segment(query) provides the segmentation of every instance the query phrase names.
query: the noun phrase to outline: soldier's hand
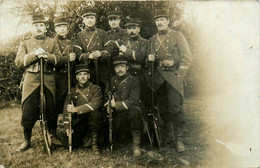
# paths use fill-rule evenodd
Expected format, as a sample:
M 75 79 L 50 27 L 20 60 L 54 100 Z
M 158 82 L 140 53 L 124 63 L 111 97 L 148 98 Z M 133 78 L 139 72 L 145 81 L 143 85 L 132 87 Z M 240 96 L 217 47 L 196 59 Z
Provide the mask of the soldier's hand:
M 70 61 L 71 62 L 75 61 L 76 57 L 76 54 L 72 52 L 73 53 L 69 53 L 69 57 Z
M 168 66 L 173 66 L 174 64 L 174 60 L 172 59 L 166 59 L 162 61 L 163 65 Z
M 48 59 L 48 55 L 46 54 L 41 54 L 37 55 L 37 57 L 38 59 L 43 58 L 44 59 Z
M 97 58 L 94 53 L 89 54 L 89 57 L 87 58 L 92 59 L 97 59 Z
M 153 54 L 149 54 L 148 57 L 148 61 L 153 61 L 151 62 L 155 61 L 155 55 Z
M 101 56 L 101 52 L 99 51 L 95 51 L 94 54 L 96 58 L 102 57 Z
M 121 45 L 119 49 L 119 51 L 121 51 L 125 53 L 127 49 L 128 48 L 124 45 Z
M 73 104 L 69 104 L 68 106 L 67 104 L 67 111 L 71 113 L 77 113 L 77 109 L 75 108 Z
M 35 50 L 34 54 L 36 55 L 34 56 L 42 55 L 46 54 L 46 51 L 41 47 L 39 47 L 39 48 Z
M 111 101 L 111 107 L 114 108 L 115 108 L 115 101 L 114 96 Z

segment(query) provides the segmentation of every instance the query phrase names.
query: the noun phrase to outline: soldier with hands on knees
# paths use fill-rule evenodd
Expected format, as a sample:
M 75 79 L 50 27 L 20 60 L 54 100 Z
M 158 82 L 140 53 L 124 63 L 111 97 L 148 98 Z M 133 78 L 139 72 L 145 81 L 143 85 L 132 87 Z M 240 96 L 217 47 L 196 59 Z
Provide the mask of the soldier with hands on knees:
M 64 107 L 64 115 L 67 116 L 65 113 L 71 112 L 74 116 L 74 119 L 72 123 L 73 135 L 73 145 L 77 145 L 81 144 L 84 140 L 85 136 L 88 136 L 89 132 L 91 134 L 92 142 L 91 140 L 92 149 L 96 155 L 99 155 L 100 153 L 98 146 L 98 134 L 102 126 L 103 118 L 102 113 L 98 110 L 102 103 L 102 99 L 103 97 L 102 92 L 100 86 L 94 84 L 89 81 L 90 77 L 90 70 L 86 64 L 80 64 L 76 66 L 76 78 L 77 82 L 76 86 L 71 89 L 71 97 L 72 101 L 71 103 L 67 95 Z
M 149 39 L 148 48 L 148 61 L 154 62 L 155 68 L 154 81 L 155 85 L 155 89 L 157 90 L 160 108 L 167 104 L 166 110 L 161 110 L 161 115 L 163 120 L 166 133 L 166 143 L 173 144 L 177 152 L 182 152 L 186 149 L 180 138 L 183 129 L 183 125 L 185 122 L 183 111 L 183 98 L 184 90 L 183 81 L 192 61 L 192 59 L 189 46 L 185 38 L 181 32 L 169 28 L 170 19 L 169 15 L 167 11 L 163 9 L 156 11 L 154 18 L 156 26 L 158 30 L 157 34 L 156 34 Z
M 46 98 L 46 112 L 48 127 L 50 132 L 54 132 L 52 131 L 55 130 L 55 126 L 54 122 L 55 118 L 54 108 L 55 92 L 54 67 L 60 64 L 61 60 L 61 54 L 58 45 L 56 41 L 50 38 L 46 37 L 45 33 L 47 30 L 46 23 L 44 15 L 33 15 L 31 28 L 32 36 L 28 38 L 21 41 L 15 60 L 15 63 L 18 68 L 25 68 L 23 85 L 22 88 L 22 119 L 21 124 L 24 129 L 24 141 L 20 147 L 15 151 L 22 152 L 30 148 L 32 129 L 39 118 L 40 114 L 40 110 L 39 106 L 40 100 L 40 68 L 43 68 L 44 72 L 44 94 Z M 39 59 L 44 58 L 44 67 L 39 67 Z
M 115 139 L 123 135 L 119 135 L 119 131 L 129 131 L 124 128 L 130 128 L 132 136 L 133 142 L 133 154 L 136 158 L 141 155 L 140 144 L 141 138 L 142 122 L 141 113 L 139 105 L 140 91 L 140 86 L 138 81 L 135 77 L 131 76 L 128 72 L 129 66 L 127 61 L 128 57 L 120 56 L 114 58 L 113 64 L 116 75 L 111 78 L 111 90 L 112 94 L 111 107 L 113 110 L 113 130 Z M 108 93 L 109 91 L 107 87 L 105 94 L 106 98 Z M 107 106 L 109 102 L 108 103 L 108 99 L 104 106 Z

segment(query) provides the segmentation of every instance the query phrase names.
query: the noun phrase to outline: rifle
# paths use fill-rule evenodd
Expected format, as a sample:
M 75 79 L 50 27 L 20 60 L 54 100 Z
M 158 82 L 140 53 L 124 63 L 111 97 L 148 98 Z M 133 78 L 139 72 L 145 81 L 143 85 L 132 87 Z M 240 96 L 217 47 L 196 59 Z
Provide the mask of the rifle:
M 152 112 L 153 124 L 156 138 L 159 149 L 161 149 L 161 137 L 160 132 L 159 119 L 160 117 L 158 104 L 157 102 L 155 106 L 155 96 L 156 92 L 154 88 L 154 61 L 152 61 L 151 64 L 151 76 L 152 98 Z
M 68 137 L 68 141 L 69 153 L 72 153 L 72 136 L 73 132 L 72 125 L 72 113 L 70 112 L 68 112 L 67 121 L 64 122 L 65 125 L 67 125 L 66 130 L 67 135 Z M 71 68 L 70 59 L 69 56 L 67 61 L 68 75 L 68 91 L 67 95 L 68 95 L 69 102 L 72 102 L 71 93 Z M 67 49 L 70 49 L 72 47 L 78 48 L 79 46 L 74 45 L 70 44 L 71 45 L 68 45 L 65 49 L 63 53 L 65 53 Z
M 50 148 L 51 144 L 51 140 L 48 128 L 46 116 L 45 112 L 46 108 L 46 102 L 44 92 L 44 88 L 43 90 L 44 84 L 44 75 L 43 64 L 44 58 L 40 58 L 40 124 L 42 131 L 44 139 L 45 145 L 48 155 L 52 156 L 51 155 L 51 150 Z
M 109 76 L 108 89 L 109 89 L 108 94 L 108 99 L 109 97 L 107 111 L 109 115 L 109 141 L 111 153 L 113 150 L 113 118 L 112 113 L 113 111 L 111 105 L 112 96 L 111 77 L 111 73 L 110 68 L 111 58 L 109 58 L 108 65 Z

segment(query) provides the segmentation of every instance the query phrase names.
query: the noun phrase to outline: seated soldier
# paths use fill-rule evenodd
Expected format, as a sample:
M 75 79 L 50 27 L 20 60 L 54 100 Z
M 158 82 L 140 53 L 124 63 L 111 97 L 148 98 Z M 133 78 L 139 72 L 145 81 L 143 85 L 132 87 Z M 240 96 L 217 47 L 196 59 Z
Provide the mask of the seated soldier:
M 115 58 L 113 62 L 114 68 L 116 75 L 111 78 L 111 90 L 112 94 L 111 107 L 113 110 L 113 132 L 115 133 L 114 137 L 118 137 L 119 128 L 130 128 L 132 134 L 133 142 L 133 157 L 137 157 L 141 155 L 140 145 L 142 125 L 141 111 L 138 105 L 140 96 L 140 85 L 137 79 L 128 73 L 129 65 L 128 67 L 127 57 L 120 56 Z M 107 87 L 105 94 L 107 94 L 109 91 Z M 107 101 L 104 106 L 107 106 L 109 102 Z M 121 126 L 127 123 L 127 125 Z
M 64 115 L 65 115 L 69 112 L 73 113 L 73 123 L 72 127 L 74 132 L 73 133 L 73 146 L 82 142 L 85 136 L 89 133 L 91 133 L 92 139 L 92 148 L 96 155 L 99 155 L 100 153 L 97 143 L 98 137 L 98 133 L 102 126 L 102 113 L 98 109 L 102 103 L 102 94 L 101 89 L 99 86 L 92 84 L 89 80 L 90 76 L 90 72 L 87 65 L 81 64 L 76 66 L 76 77 L 77 83 L 75 87 L 71 89 L 71 101 L 67 95 L 66 100 L 65 99 L 64 110 L 65 108 Z

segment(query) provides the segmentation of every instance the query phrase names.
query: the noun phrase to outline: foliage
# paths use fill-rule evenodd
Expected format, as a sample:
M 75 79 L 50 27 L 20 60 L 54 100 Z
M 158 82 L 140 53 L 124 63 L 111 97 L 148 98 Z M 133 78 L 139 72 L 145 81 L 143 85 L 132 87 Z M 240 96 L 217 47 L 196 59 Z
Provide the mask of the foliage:
M 180 30 L 186 37 L 192 49 L 192 54 L 196 56 L 196 43 L 194 39 L 194 33 L 191 25 L 183 21 L 182 17 L 183 13 L 182 2 L 161 1 L 129 1 L 125 2 L 121 1 L 97 1 L 59 1 L 55 0 L 43 1 L 34 0 L 32 1 L 26 0 L 24 1 L 17 1 L 10 7 L 9 11 L 14 14 L 20 16 L 20 24 L 25 23 L 29 23 L 30 21 L 28 16 L 32 14 L 41 13 L 45 14 L 48 20 L 48 28 L 47 35 L 52 37 L 55 35 L 54 26 L 52 22 L 54 17 L 58 15 L 62 15 L 66 16 L 70 24 L 69 29 L 69 37 L 73 40 L 82 29 L 84 29 L 84 25 L 80 16 L 83 9 L 88 6 L 94 6 L 98 12 L 97 27 L 105 30 L 109 29 L 108 21 L 106 17 L 106 12 L 109 10 L 120 10 L 122 13 L 122 20 L 124 21 L 126 17 L 140 17 L 142 22 L 140 35 L 147 39 L 157 32 L 153 19 L 154 10 L 164 8 L 168 9 L 171 17 L 171 27 L 176 30 Z M 20 98 L 19 84 L 22 76 L 23 70 L 18 70 L 14 64 L 15 57 L 19 44 L 19 40 L 23 37 L 15 37 L 17 38 L 10 39 L 8 43 L 0 44 L 0 100 L 8 100 Z M 198 80 L 194 74 L 199 73 L 196 63 L 196 58 L 194 58 L 194 63 L 188 75 L 186 91 L 189 95 L 197 94 L 197 90 L 192 87 L 196 84 Z M 124 28 L 124 22 L 122 22 L 120 26 Z M 28 36 L 28 32 L 26 31 L 24 36 Z

